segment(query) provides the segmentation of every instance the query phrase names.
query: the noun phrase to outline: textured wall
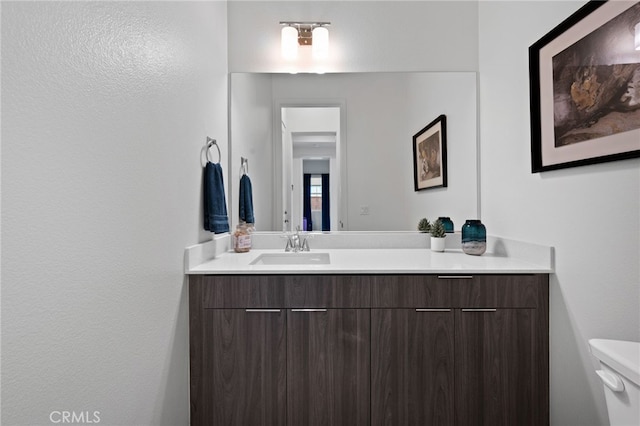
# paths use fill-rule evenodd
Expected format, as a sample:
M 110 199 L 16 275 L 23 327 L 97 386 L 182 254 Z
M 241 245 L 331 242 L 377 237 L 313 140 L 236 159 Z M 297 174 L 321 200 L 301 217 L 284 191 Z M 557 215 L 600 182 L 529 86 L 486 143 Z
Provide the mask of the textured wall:
M 490 234 L 554 246 L 556 254 L 556 272 L 550 282 L 550 356 L 551 426 L 596 426 L 608 424 L 602 384 L 597 378 L 587 342 L 591 338 L 607 338 L 640 341 L 640 160 L 636 159 L 535 174 L 530 173 L 530 152 L 528 47 L 579 8 L 584 2 L 484 2 L 480 3 L 480 63 L 481 193 L 483 220 Z
M 210 237 L 200 229 L 201 181 L 200 151 L 207 135 L 218 138 L 226 155 L 227 123 L 226 2 L 2 2 L 2 425 L 49 425 L 51 411 L 74 411 L 78 414 L 99 411 L 100 425 L 188 425 L 188 320 L 182 261 L 184 247 Z

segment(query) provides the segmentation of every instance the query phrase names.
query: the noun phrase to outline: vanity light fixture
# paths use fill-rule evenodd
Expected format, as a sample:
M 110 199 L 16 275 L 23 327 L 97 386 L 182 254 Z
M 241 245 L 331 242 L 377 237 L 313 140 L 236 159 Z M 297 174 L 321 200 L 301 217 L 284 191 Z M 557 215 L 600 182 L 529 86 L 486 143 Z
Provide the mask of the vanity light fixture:
M 283 58 L 287 60 L 292 60 L 297 58 L 297 49 L 298 45 L 297 41 L 298 37 L 298 32 L 296 28 L 288 25 L 283 27 L 281 31 L 281 53 Z
M 315 59 L 326 59 L 328 56 L 329 40 L 329 36 L 328 29 L 324 26 L 316 26 L 312 31 L 312 39 L 316 41 L 312 45 L 312 54 Z M 638 29 L 636 29 L 636 37 L 637 39 Z
M 329 36 L 327 27 L 331 22 L 309 22 L 287 21 L 281 21 L 280 23 L 283 27 L 281 31 L 281 52 L 284 59 L 289 60 L 297 59 L 298 46 L 312 46 L 312 54 L 314 59 L 326 59 L 328 56 Z

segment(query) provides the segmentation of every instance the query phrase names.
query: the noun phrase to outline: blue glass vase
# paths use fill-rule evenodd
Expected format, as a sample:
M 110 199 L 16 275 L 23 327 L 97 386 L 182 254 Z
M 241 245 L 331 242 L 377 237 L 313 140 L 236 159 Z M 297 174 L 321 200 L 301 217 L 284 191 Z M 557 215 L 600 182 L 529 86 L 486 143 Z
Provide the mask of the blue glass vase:
M 453 233 L 454 231 L 454 225 L 452 221 L 449 217 L 439 217 L 438 220 L 440 220 L 445 228 L 445 232 L 448 233 Z
M 462 249 L 464 253 L 471 255 L 482 255 L 486 250 L 486 228 L 480 220 L 467 220 L 462 227 Z

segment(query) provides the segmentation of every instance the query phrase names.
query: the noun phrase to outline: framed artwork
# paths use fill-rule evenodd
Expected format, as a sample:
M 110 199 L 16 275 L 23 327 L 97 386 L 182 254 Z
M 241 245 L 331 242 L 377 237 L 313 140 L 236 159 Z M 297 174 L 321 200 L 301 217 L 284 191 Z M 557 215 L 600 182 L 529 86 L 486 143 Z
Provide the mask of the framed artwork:
M 441 115 L 413 136 L 414 187 L 415 191 L 439 187 L 447 187 L 447 166 L 446 143 L 446 115 Z
M 592 0 L 552 30 L 529 48 L 532 173 L 636 157 L 640 157 L 640 50 L 636 50 L 636 43 L 640 49 L 640 2 L 620 1 L 596 1 Z

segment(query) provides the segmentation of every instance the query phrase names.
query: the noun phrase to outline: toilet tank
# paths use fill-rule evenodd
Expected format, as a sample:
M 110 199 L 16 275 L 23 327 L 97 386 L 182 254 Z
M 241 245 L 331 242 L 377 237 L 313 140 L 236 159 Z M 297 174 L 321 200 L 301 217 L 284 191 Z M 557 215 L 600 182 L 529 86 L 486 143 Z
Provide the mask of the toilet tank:
M 600 339 L 589 339 L 590 351 L 600 364 L 600 369 L 596 371 L 603 383 L 609 418 L 611 426 L 640 426 L 640 342 Z

